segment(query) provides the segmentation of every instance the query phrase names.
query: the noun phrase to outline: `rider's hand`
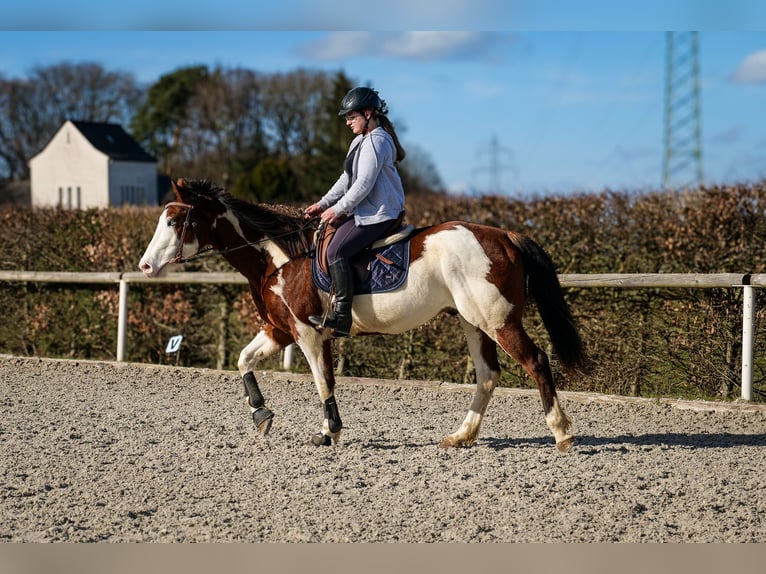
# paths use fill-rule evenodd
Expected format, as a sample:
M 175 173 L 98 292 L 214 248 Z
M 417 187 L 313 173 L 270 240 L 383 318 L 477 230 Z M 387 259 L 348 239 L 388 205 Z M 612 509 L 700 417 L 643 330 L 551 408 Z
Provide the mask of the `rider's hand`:
M 338 216 L 334 208 L 330 207 L 321 214 L 321 221 L 324 223 L 331 223 L 336 220 Z
M 309 206 L 304 209 L 304 216 L 306 219 L 310 219 L 318 215 L 322 212 L 322 208 L 320 206 L 318 202 Z

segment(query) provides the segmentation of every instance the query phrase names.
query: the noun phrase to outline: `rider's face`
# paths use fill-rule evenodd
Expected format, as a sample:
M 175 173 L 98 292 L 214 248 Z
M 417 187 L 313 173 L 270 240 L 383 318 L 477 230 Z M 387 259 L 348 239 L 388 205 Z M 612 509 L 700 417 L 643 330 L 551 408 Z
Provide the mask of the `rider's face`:
M 364 115 L 361 112 L 353 111 L 345 114 L 345 120 L 347 125 L 352 131 L 356 136 L 364 132 L 366 119 Z

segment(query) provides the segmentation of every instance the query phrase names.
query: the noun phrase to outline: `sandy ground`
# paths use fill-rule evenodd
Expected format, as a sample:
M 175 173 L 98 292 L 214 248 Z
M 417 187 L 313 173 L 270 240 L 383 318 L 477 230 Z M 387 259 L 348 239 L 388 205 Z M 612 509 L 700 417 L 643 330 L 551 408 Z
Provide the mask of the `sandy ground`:
M 766 497 L 763 492 L 766 463 L 766 405 L 620 399 L 596 395 L 561 393 L 562 404 L 573 420 L 578 441 L 568 454 L 559 453 L 544 422 L 537 393 L 500 388 L 491 402 L 480 438 L 472 448 L 440 450 L 439 440 L 457 428 L 467 412 L 472 388 L 436 383 L 340 378 L 336 394 L 345 428 L 342 442 L 331 447 L 314 447 L 308 440 L 321 424 L 321 407 L 313 383 L 304 375 L 261 372 L 258 380 L 276 419 L 266 439 L 256 432 L 243 402 L 240 379 L 235 372 L 115 363 L 0 357 L 0 542 L 246 541 L 251 542 L 521 542 L 573 541 L 766 542 Z

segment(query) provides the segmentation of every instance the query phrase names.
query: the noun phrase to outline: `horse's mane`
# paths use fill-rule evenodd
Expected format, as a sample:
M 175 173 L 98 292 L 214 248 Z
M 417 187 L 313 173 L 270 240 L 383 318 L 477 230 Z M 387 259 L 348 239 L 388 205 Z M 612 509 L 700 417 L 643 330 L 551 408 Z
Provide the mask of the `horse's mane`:
M 312 225 L 304 219 L 302 211 L 297 207 L 280 204 L 259 204 L 251 203 L 235 197 L 225 190 L 206 180 L 185 180 L 183 187 L 192 194 L 192 204 L 199 205 L 199 199 L 214 200 L 219 202 L 232 212 L 239 221 L 243 231 L 250 229 L 267 236 L 292 257 L 304 253 L 308 248 L 307 231 Z

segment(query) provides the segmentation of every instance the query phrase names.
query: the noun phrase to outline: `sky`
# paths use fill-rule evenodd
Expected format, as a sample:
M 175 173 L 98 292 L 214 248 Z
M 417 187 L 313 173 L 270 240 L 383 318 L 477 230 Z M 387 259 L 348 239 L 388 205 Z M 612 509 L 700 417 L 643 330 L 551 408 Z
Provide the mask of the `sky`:
M 243 67 L 266 73 L 287 72 L 301 68 L 343 72 L 359 85 L 372 85 L 386 101 L 403 144 L 413 154 L 427 154 L 447 189 L 455 193 L 499 193 L 517 197 L 604 191 L 650 191 L 662 188 L 667 30 L 698 30 L 702 167 L 706 186 L 745 183 L 766 179 L 766 3 L 748 0 L 653 0 L 633 1 L 425 0 L 416 3 L 391 0 L 386 4 L 288 0 L 259 7 L 263 3 L 220 0 L 215 3 L 135 0 L 128 5 L 79 0 L 64 3 L 33 0 L 7 7 L 0 28 L 0 77 L 23 78 L 36 66 L 97 61 L 107 69 L 131 73 L 148 86 L 162 75 L 188 65 Z

